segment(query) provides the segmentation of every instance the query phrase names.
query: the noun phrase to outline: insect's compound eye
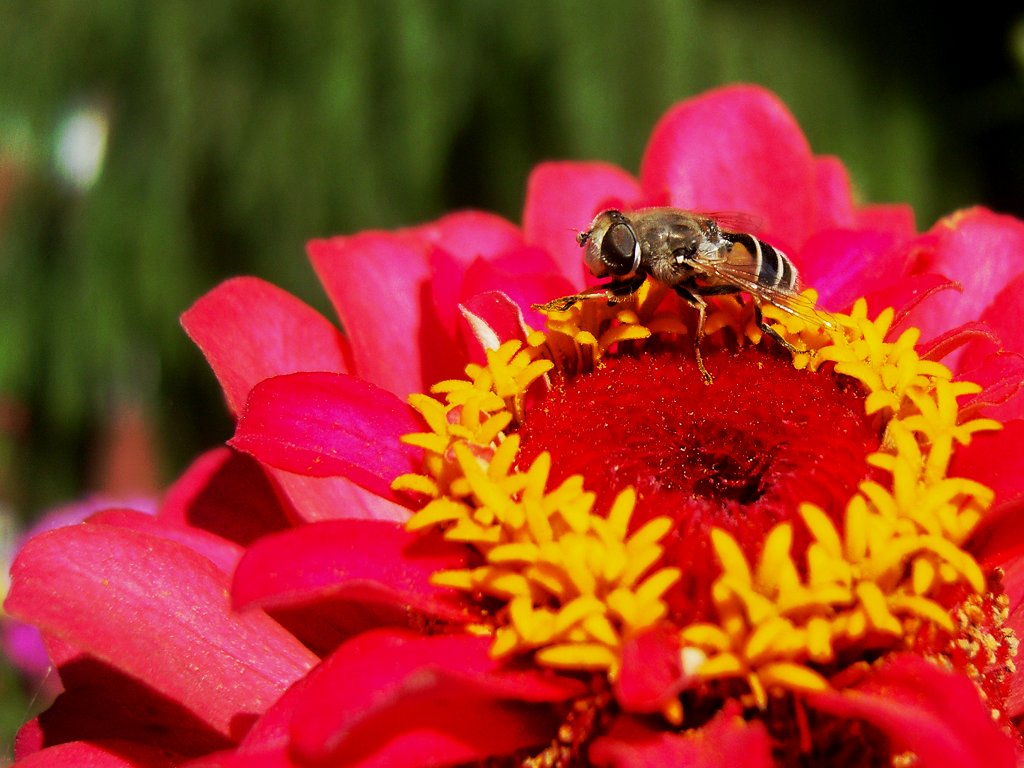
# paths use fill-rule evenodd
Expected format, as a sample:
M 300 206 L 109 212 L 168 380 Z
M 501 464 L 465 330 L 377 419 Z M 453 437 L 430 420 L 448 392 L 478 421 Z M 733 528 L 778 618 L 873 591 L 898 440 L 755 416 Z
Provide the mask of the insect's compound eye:
M 602 239 L 601 246 L 601 257 L 609 274 L 620 276 L 628 275 L 636 271 L 639 265 L 640 252 L 636 235 L 628 223 L 615 223 L 607 230 Z

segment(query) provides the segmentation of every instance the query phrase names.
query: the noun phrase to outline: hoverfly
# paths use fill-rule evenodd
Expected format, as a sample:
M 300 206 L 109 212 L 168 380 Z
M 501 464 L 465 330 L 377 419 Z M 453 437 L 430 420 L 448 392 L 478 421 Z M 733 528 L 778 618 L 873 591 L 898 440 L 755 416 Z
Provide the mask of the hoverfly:
M 698 312 L 695 340 L 696 361 L 704 381 L 710 385 L 712 378 L 705 367 L 700 352 L 707 307 L 706 296 L 745 292 L 750 295 L 755 304 L 758 324 L 763 331 L 791 351 L 797 350 L 762 319 L 761 304 L 767 303 L 820 326 L 831 327 L 834 323 L 798 292 L 798 272 L 789 258 L 776 248 L 750 234 L 724 230 L 714 218 L 669 207 L 657 207 L 624 213 L 614 209 L 601 212 L 577 239 L 584 252 L 585 263 L 595 277 L 610 278 L 609 282 L 579 294 L 563 297 L 535 307 L 544 310 L 564 311 L 578 301 L 605 297 L 610 303 L 622 301 L 637 291 L 648 277 L 671 288 Z

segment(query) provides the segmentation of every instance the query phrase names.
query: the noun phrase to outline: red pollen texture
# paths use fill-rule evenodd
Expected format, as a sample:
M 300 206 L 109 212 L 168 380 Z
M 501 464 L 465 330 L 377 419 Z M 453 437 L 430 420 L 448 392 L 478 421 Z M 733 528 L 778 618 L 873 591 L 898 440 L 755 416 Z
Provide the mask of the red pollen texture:
M 802 548 L 807 538 L 797 513 L 800 502 L 814 502 L 836 519 L 860 481 L 871 474 L 865 457 L 879 447 L 878 427 L 864 415 L 863 394 L 828 374 L 794 370 L 790 361 L 753 347 L 706 354 L 707 367 L 715 377 L 713 384 L 704 384 L 691 357 L 672 352 L 612 357 L 599 370 L 559 383 L 529 412 L 522 431 L 521 464 L 526 467 L 539 452 L 549 451 L 553 460 L 552 481 L 556 483 L 573 474 L 583 474 L 586 488 L 597 493 L 599 511 L 605 510 L 620 490 L 633 485 L 639 496 L 633 527 L 657 515 L 669 516 L 676 524 L 666 543 L 666 565 L 681 565 L 685 577 L 669 599 L 678 619 L 688 621 L 704 616 L 709 587 L 719 570 L 707 537 L 712 525 L 730 531 L 750 557 L 757 557 L 770 526 L 785 520 L 795 520 L 796 547 Z

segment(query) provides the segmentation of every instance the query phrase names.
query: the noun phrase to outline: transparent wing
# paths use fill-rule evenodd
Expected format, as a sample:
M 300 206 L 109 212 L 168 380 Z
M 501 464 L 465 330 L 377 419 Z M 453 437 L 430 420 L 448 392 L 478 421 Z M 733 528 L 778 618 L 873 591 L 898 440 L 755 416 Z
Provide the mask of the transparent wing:
M 757 279 L 757 264 L 754 258 L 744 246 L 737 244 L 715 260 L 695 260 L 689 265 L 711 285 L 731 285 L 751 295 L 755 301 L 768 303 L 811 324 L 831 329 L 839 329 L 839 323 L 830 313 L 817 307 L 813 302 L 799 292 L 799 286 L 793 289 L 761 285 Z
M 761 217 L 738 211 L 702 211 L 694 211 L 698 215 L 713 219 L 718 225 L 720 229 L 731 232 L 756 233 L 761 231 L 764 223 Z

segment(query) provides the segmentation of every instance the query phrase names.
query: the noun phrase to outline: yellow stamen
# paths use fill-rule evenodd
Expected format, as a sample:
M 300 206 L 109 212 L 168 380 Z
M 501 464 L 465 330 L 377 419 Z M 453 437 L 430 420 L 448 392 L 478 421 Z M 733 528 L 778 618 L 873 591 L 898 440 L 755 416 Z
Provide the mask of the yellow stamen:
M 954 381 L 947 367 L 917 354 L 918 331 L 912 328 L 889 340 L 894 313 L 890 308 L 869 319 L 866 302 L 859 300 L 848 315 L 831 315 L 823 325 L 765 305 L 762 315 L 795 350 L 792 364 L 856 379 L 864 390 L 864 412 L 885 427 L 882 447 L 867 460 L 875 469 L 835 518 L 813 505 L 801 505 L 798 521 L 781 523 L 768 531 L 756 563 L 726 531 L 712 529 L 711 542 L 721 573 L 710 588 L 711 619 L 678 629 L 688 672 L 703 680 L 739 680 L 750 689 L 746 700 L 762 707 L 779 691 L 800 695 L 829 687 L 822 668 L 870 647 L 871 653 L 906 647 L 924 624 L 937 632 L 953 632 L 949 584 L 977 594 L 985 589 L 984 572 L 961 547 L 992 501 L 991 490 L 971 480 L 947 476 L 953 451 L 980 431 L 999 428 L 993 419 L 963 419 L 956 400 L 978 390 L 974 385 Z M 478 567 L 436 573 L 434 583 L 495 600 L 492 654 L 497 657 L 528 654 L 539 664 L 567 670 L 600 671 L 614 679 L 623 645 L 635 634 L 670 620 L 665 594 L 682 578 L 679 568 L 665 566 L 663 541 L 674 525 L 669 518 L 655 518 L 631 531 L 636 495 L 630 488 L 618 495 L 605 516 L 594 514 L 595 498 L 578 475 L 549 488 L 553 458 L 543 452 L 527 467 L 520 466 L 518 427 L 524 422 L 528 389 L 543 386 L 552 368 L 569 377 L 592 370 L 617 350 L 640 349 L 658 336 L 686 334 L 686 322 L 675 309 L 664 310 L 667 289 L 648 281 L 626 305 L 582 301 L 563 312 L 549 312 L 546 329 L 486 351 L 486 363 L 466 367 L 466 379 L 442 381 L 430 389 L 434 396 L 412 395 L 409 402 L 423 417 L 427 431 L 405 436 L 404 442 L 424 449 L 423 474 L 399 476 L 393 487 L 430 499 L 408 522 L 409 530 L 440 529 L 447 539 L 465 543 L 479 555 Z M 712 300 L 706 326 L 709 335 L 730 327 L 734 341 L 759 343 L 762 333 L 751 303 Z M 803 524 L 809 543 L 803 553 L 794 554 L 794 527 Z M 675 699 L 663 707 L 669 722 L 681 722 L 682 708 Z

